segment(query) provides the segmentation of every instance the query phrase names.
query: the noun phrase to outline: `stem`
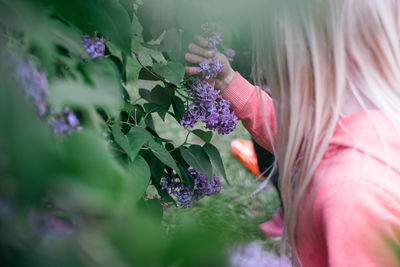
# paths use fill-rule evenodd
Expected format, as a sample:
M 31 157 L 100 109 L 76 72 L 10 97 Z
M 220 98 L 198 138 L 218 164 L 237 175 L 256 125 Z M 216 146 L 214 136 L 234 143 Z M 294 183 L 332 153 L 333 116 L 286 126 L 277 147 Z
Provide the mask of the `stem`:
M 110 149 L 117 151 L 123 154 L 128 155 L 125 151 L 119 149 L 110 145 L 109 144 Z
M 175 89 L 179 87 L 174 84 L 168 82 L 162 77 L 157 74 L 144 65 L 141 61 L 139 57 L 139 55 L 136 51 L 132 50 L 132 53 L 135 55 L 136 59 L 141 66 L 148 72 L 155 77 L 164 83 L 167 84 Z
M 179 90 L 176 90 L 177 93 L 184 98 L 188 100 L 191 100 L 191 98 L 182 94 Z
M 188 130 L 188 132 L 185 139 L 184 144 L 183 142 L 182 146 L 186 144 L 189 136 L 191 132 L 191 131 Z
M 137 112 L 136 114 L 137 109 L 135 109 L 134 117 L 135 119 L 135 126 L 137 126 Z

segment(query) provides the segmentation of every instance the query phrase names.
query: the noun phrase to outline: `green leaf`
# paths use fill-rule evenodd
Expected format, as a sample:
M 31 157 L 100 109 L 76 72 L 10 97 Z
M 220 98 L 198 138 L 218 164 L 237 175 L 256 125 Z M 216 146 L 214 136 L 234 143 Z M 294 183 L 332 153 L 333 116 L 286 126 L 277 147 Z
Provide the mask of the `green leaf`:
M 114 1 L 102 1 L 102 9 L 90 7 L 95 11 L 95 15 L 93 18 L 93 22 L 97 29 L 105 36 L 111 40 L 125 53 L 130 54 L 131 52 L 131 32 L 132 30 L 129 15 L 120 4 Z
M 130 150 L 129 141 L 127 137 L 121 132 L 120 127 L 119 125 L 114 125 L 112 129 L 112 133 L 114 138 L 114 141 L 130 156 L 129 154 Z M 132 156 L 131 159 L 132 160 L 133 160 Z
M 147 113 L 152 113 L 157 112 L 162 119 L 163 120 L 165 119 L 166 113 L 169 111 L 163 107 L 153 103 L 145 103 L 143 106 L 143 107 Z
M 127 12 L 129 16 L 131 21 L 132 21 L 133 17 L 134 9 L 134 2 L 136 1 L 132 0 L 119 0 L 120 4 L 124 7 Z
M 178 30 L 175 28 L 171 28 L 166 31 L 165 37 L 160 48 L 161 51 L 166 52 L 171 60 L 175 61 L 179 61 L 184 60 L 184 56 L 183 56 L 186 50 L 185 50 L 188 44 L 190 43 L 187 43 L 186 47 L 183 43 L 182 36 L 182 32 Z
M 151 140 L 152 138 L 151 134 L 143 128 L 139 127 L 134 127 L 128 132 L 126 136 L 129 141 L 129 145 L 130 149 L 129 154 L 132 160 L 134 160 L 137 155 L 144 144 Z
M 210 158 L 213 165 L 218 171 L 220 175 L 222 175 L 226 182 L 229 184 L 223 163 L 222 159 L 218 150 L 216 147 L 209 143 L 206 143 L 203 147 L 204 150 Z
M 139 76 L 140 71 L 142 68 L 142 67 L 137 60 L 136 57 L 128 57 L 127 60 L 126 70 L 127 72 L 127 81 L 129 82 L 137 80 Z
M 134 187 L 132 188 L 133 192 L 134 201 L 136 202 L 137 201 L 142 197 L 146 190 L 148 186 L 150 180 L 151 174 L 150 168 L 149 166 L 142 156 L 138 155 L 136 158 L 130 165 L 130 172 L 131 172 L 134 183 L 133 182 Z
M 107 43 L 106 41 L 106 45 L 110 53 L 115 56 L 119 58 L 122 63 L 121 51 L 112 41 L 108 41 Z
M 197 171 L 207 176 L 207 178 L 211 179 L 212 175 L 212 166 L 210 160 L 208 156 L 204 151 L 202 147 L 198 145 L 192 145 L 188 148 L 184 147 L 179 148 L 182 155 L 182 156 L 189 165 Z
M 120 165 L 115 160 L 108 148 L 104 144 L 104 139 L 100 136 L 88 130 L 84 130 L 81 132 L 77 132 L 70 136 L 63 142 L 61 147 L 64 157 L 64 163 L 67 168 L 69 173 L 74 174 L 70 177 L 75 177 L 78 182 L 86 181 L 88 185 L 92 186 L 103 185 L 103 188 L 111 192 L 115 191 L 115 186 L 121 182 L 119 179 Z
M 69 80 L 57 80 L 51 84 L 48 99 L 52 106 L 57 110 L 62 110 L 64 106 L 69 106 L 83 108 L 98 107 L 100 106 L 108 111 L 113 115 L 117 115 L 122 105 L 122 100 L 120 96 L 120 80 L 119 75 L 114 65 L 107 59 L 103 59 L 86 65 L 86 72 L 91 74 L 90 75 L 91 80 L 95 82 L 95 88 L 81 80 L 77 81 Z
M 209 143 L 211 140 L 213 136 L 213 135 L 212 131 L 206 131 L 198 129 L 196 129 L 191 132 L 194 134 L 204 141 L 204 142 Z
M 174 96 L 173 95 L 172 102 L 173 109 L 174 111 L 175 119 L 180 123 L 184 115 L 185 111 L 185 106 L 183 102 L 180 97 Z
M 55 8 L 55 12 L 57 13 L 66 20 L 80 27 L 85 33 L 90 34 L 96 31 L 107 38 L 113 41 L 118 47 L 120 49 L 127 54 L 131 54 L 132 25 L 128 13 L 118 1 L 108 1 L 88 0 L 82 1 L 80 0 L 58 1 L 51 1 Z
M 181 169 L 182 176 L 181 178 L 184 184 L 186 184 L 192 191 L 194 187 L 194 180 L 190 173 L 189 173 L 188 169 L 184 167 L 181 165 L 179 165 L 180 171 Z
M 168 110 L 171 104 L 173 92 L 171 88 L 167 87 L 165 87 L 165 88 L 159 85 L 155 86 L 157 87 L 154 87 L 150 94 L 152 103 L 154 103 L 165 108 L 167 110 Z
M 170 62 L 165 65 L 155 64 L 153 66 L 153 71 L 162 76 L 172 83 L 178 86 L 183 78 L 185 72 L 184 67 L 181 63 L 177 62 Z
M 151 199 L 147 200 L 139 202 L 140 206 L 139 205 L 140 210 L 146 214 L 147 214 L 152 217 L 153 220 L 155 220 L 155 222 L 161 223 L 163 215 L 163 208 L 161 203 L 160 200 L 156 199 Z
M 149 141 L 152 137 L 149 132 L 142 128 L 138 127 L 131 128 L 131 129 L 125 136 L 121 131 L 119 126 L 115 125 L 112 129 L 112 134 L 113 132 L 114 139 L 128 155 L 132 162 L 134 161 L 140 150 L 145 143 Z
M 149 143 L 149 147 L 150 149 L 157 158 L 166 165 L 170 167 L 175 170 L 175 171 L 181 178 L 181 173 L 175 161 L 168 151 L 162 145 L 158 143 L 153 140 L 152 139 Z
M 162 53 L 162 52 L 152 49 L 146 47 L 142 45 L 140 41 L 136 38 L 132 38 L 132 48 L 138 55 L 139 59 L 143 65 L 148 66 L 152 66 L 153 64 L 153 59 L 158 63 L 162 64 L 166 64 L 166 61 Z

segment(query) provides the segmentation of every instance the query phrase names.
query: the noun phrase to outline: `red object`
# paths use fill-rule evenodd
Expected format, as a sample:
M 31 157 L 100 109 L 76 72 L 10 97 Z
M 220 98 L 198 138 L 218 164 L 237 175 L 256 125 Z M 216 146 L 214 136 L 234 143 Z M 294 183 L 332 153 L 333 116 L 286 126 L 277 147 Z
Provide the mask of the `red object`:
M 256 176 L 260 175 L 260 171 L 259 171 L 257 158 L 252 141 L 243 139 L 233 139 L 231 142 L 231 150 L 233 155 L 239 159 L 246 168 Z
M 259 228 L 262 233 L 269 237 L 281 237 L 283 233 L 283 214 L 282 209 L 279 209 L 272 217 L 272 219 L 264 223 L 259 225 Z

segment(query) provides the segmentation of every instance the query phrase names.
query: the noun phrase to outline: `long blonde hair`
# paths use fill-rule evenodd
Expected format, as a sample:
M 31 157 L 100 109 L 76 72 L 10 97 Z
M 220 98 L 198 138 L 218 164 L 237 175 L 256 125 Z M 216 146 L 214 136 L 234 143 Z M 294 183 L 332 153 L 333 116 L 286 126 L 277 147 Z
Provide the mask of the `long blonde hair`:
M 362 109 L 376 108 L 391 116 L 400 116 L 400 37 L 399 33 L 400 19 L 399 0 L 270 0 L 263 3 L 263 14 L 256 15 L 257 21 L 254 33 L 254 54 L 253 58 L 255 79 L 260 84 L 266 83 L 270 86 L 276 112 L 278 133 L 274 147 L 274 151 L 279 167 L 279 183 L 284 207 L 285 223 L 284 237 L 292 244 L 292 250 L 299 263 L 296 246 L 298 229 L 297 222 L 301 201 L 316 169 L 328 146 L 346 101 L 349 97 L 355 99 Z

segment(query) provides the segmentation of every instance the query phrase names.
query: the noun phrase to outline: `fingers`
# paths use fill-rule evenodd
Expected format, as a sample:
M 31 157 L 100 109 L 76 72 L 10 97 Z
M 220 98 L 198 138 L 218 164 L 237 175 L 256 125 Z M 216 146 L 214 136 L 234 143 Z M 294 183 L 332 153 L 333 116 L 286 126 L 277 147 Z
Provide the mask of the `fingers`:
M 195 39 L 196 44 L 197 44 L 202 47 L 207 48 L 208 48 L 208 40 L 205 38 L 201 36 L 195 36 L 194 41 Z
M 190 45 L 189 43 L 188 50 L 189 52 L 205 58 L 209 58 L 213 57 L 214 53 L 213 51 L 206 49 L 203 48 L 193 43 L 191 43 Z
M 188 53 L 185 54 L 185 59 L 188 63 L 192 63 L 199 64 L 204 61 L 208 59 L 194 54 Z
M 195 75 L 199 74 L 199 72 L 200 68 L 198 67 L 193 67 L 187 66 L 186 65 L 185 70 L 188 75 Z

